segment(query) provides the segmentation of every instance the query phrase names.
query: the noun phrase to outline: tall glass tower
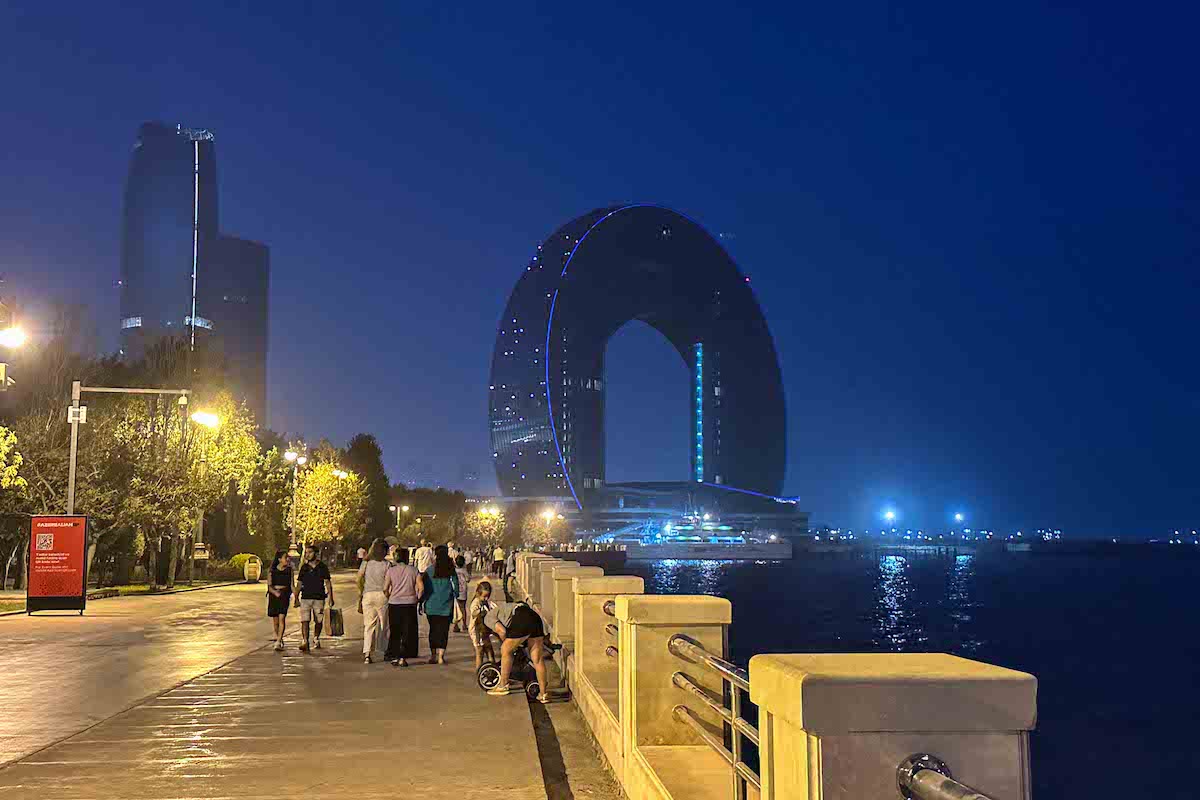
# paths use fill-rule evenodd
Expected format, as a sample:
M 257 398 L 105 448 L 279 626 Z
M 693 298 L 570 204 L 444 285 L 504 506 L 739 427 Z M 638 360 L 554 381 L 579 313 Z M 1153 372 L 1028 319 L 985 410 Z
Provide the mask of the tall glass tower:
M 147 122 L 140 127 L 125 188 L 121 256 L 121 350 L 128 358 L 140 358 L 151 343 L 163 335 L 186 335 L 193 346 L 212 325 L 199 309 L 198 296 L 218 233 L 218 207 L 214 136 L 209 131 Z
M 121 264 L 121 353 L 130 360 L 140 359 L 154 342 L 165 336 L 183 337 L 192 349 L 205 348 L 220 355 L 229 388 L 251 408 L 260 424 L 266 425 L 266 374 L 269 268 L 269 249 L 263 244 L 219 234 L 217 187 L 214 137 L 211 131 L 152 123 L 142 124 L 134 148 L 124 198 Z

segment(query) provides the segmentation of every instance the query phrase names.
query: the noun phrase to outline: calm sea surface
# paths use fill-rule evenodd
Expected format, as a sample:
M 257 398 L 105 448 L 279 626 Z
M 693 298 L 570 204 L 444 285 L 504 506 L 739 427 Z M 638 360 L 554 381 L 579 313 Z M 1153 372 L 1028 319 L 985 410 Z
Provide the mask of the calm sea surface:
M 1049 800 L 1111 798 L 1200 799 L 1200 559 L 1147 553 L 1134 556 L 973 555 L 950 558 L 810 554 L 788 562 L 764 563 L 666 560 L 628 563 L 626 572 L 643 575 L 648 593 L 712 594 L 732 600 L 731 657 L 741 664 L 759 652 L 947 652 L 1033 673 L 1039 679 L 1038 726 L 1032 737 L 1034 797 Z M 1136 780 L 1124 768 L 1136 765 Z

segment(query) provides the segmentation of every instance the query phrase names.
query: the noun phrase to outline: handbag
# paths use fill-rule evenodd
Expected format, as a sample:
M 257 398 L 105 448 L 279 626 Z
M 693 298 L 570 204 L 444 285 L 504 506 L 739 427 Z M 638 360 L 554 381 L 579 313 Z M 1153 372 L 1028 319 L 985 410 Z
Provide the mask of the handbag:
M 340 637 L 344 635 L 344 622 L 342 609 L 335 607 L 328 610 L 329 618 L 329 635 L 336 637 Z

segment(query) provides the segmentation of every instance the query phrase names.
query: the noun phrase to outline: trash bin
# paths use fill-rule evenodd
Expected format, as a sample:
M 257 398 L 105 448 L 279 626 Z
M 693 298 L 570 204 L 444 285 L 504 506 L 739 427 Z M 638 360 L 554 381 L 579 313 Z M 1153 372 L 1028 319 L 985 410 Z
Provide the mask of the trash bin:
M 246 562 L 244 568 L 244 578 L 247 583 L 254 583 L 259 581 L 261 576 L 261 560 L 255 556 L 251 556 Z

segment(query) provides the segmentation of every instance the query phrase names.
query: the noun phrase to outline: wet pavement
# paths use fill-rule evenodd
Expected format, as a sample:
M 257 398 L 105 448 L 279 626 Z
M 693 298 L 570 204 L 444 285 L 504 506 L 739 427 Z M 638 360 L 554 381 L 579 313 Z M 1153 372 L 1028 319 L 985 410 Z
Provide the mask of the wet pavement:
M 160 598 L 125 598 L 81 617 L 0 617 L 0 686 L 4 687 L 0 734 L 10 764 L 0 769 L 0 796 L 7 800 L 78 798 L 261 798 L 287 796 L 379 798 L 411 793 L 471 800 L 481 798 L 610 797 L 591 777 L 602 774 L 585 744 L 546 739 L 546 707 L 529 705 L 521 694 L 491 699 L 477 688 L 468 637 L 452 633 L 446 667 L 420 663 L 402 670 L 383 663 L 361 663 L 361 616 L 349 609 L 345 638 L 324 638 L 322 650 L 301 654 L 293 637 L 282 655 L 270 649 L 270 626 L 263 614 L 263 586 L 232 587 Z M 355 596 L 348 573 L 335 577 L 335 591 L 346 605 Z M 550 707 L 565 733 L 574 710 L 566 704 Z M 577 764 L 582 787 L 559 769 Z M 547 754 L 555 757 L 552 770 L 542 771 Z M 423 634 L 421 652 L 429 653 Z

